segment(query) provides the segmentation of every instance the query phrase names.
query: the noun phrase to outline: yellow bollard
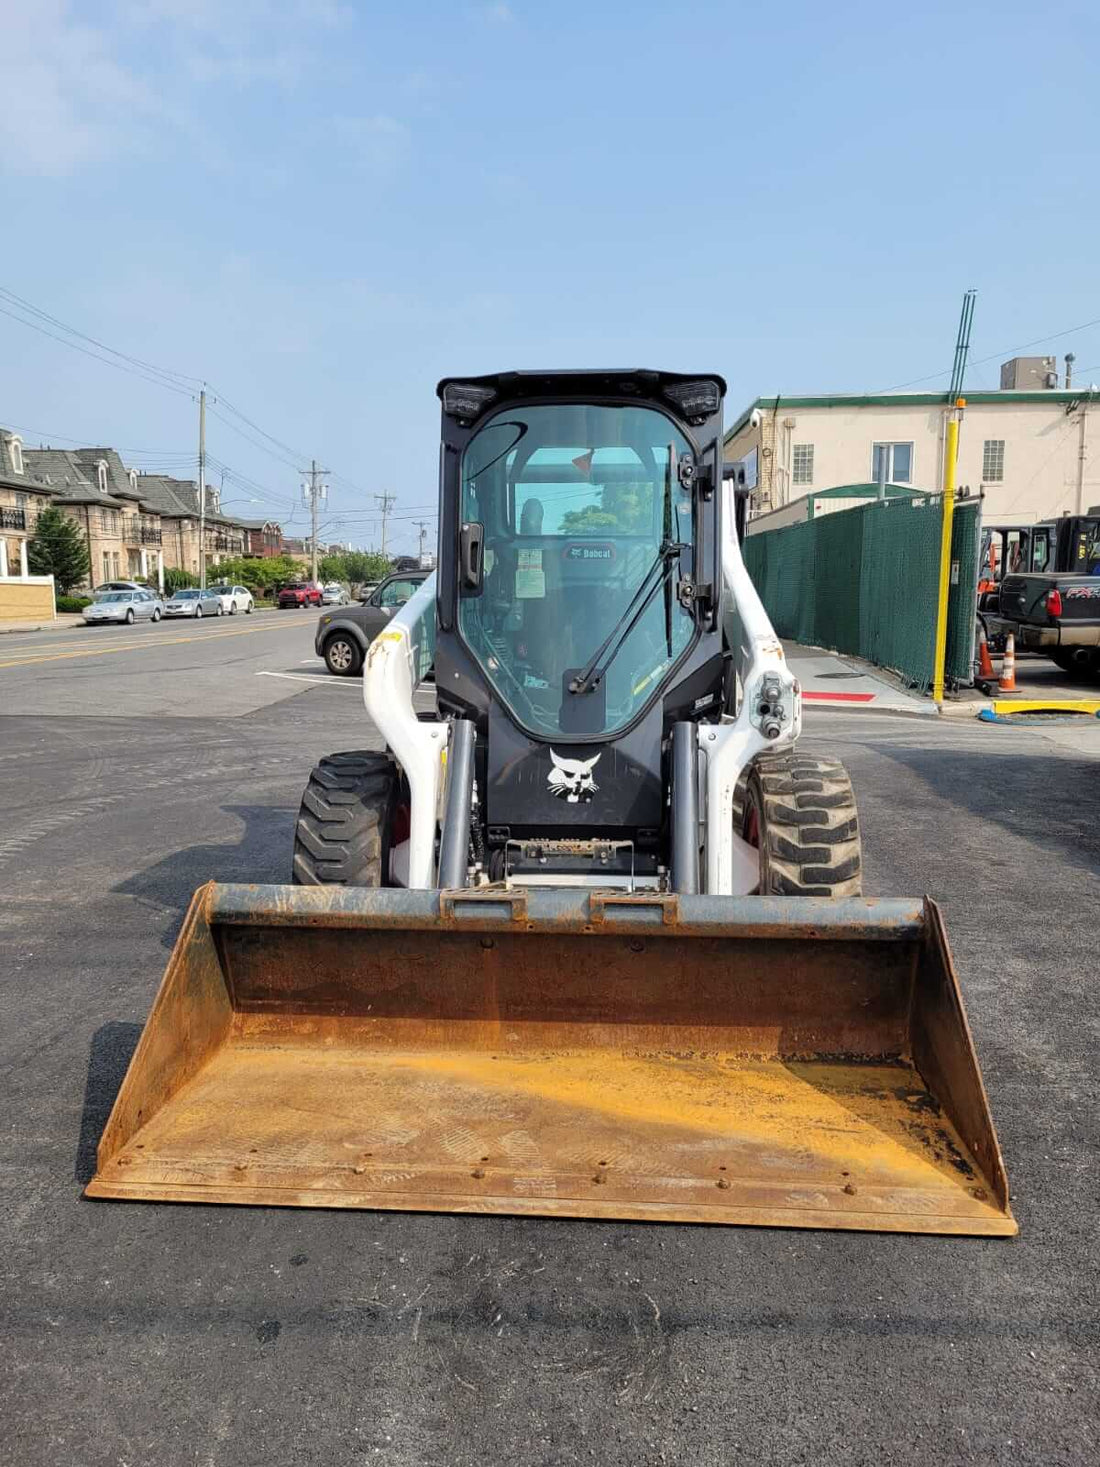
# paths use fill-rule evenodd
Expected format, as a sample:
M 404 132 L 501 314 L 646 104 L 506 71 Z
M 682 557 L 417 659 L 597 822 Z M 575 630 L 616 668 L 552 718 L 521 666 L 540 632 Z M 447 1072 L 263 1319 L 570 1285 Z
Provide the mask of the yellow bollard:
M 933 697 L 938 704 L 944 701 L 944 689 L 953 520 L 955 495 L 960 412 L 965 406 L 965 399 L 959 397 L 954 404 L 955 409 L 947 424 L 945 451 L 943 506 L 939 583 L 934 660 Z

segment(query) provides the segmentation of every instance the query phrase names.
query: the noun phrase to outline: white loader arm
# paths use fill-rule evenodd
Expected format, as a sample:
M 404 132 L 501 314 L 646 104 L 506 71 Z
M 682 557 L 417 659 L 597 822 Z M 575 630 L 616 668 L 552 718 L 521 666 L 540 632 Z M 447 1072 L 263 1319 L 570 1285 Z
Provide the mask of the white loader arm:
M 705 888 L 708 894 L 743 894 L 755 888 L 759 874 L 759 859 L 733 830 L 734 789 L 743 770 L 761 750 L 790 747 L 801 733 L 801 690 L 786 664 L 781 645 L 744 564 L 736 528 L 735 491 L 730 481 L 723 481 L 722 603 L 724 632 L 733 654 L 741 698 L 736 718 L 700 727 L 699 740 L 707 759 Z
M 410 828 L 406 885 L 411 888 L 428 889 L 435 887 L 435 837 L 444 752 L 447 746 L 448 726 L 444 721 L 419 721 L 412 695 L 434 660 L 436 636 L 436 575 L 434 571 L 373 641 L 367 653 L 363 679 L 364 701 L 367 713 L 382 734 L 404 772 L 410 788 Z

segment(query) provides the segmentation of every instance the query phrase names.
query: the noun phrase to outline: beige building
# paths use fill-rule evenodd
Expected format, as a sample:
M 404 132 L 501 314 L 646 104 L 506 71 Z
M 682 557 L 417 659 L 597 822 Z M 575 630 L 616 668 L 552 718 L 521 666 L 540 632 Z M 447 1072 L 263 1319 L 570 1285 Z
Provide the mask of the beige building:
M 943 488 L 944 438 L 948 404 L 945 393 L 759 397 L 742 412 L 725 436 L 725 459 L 745 462 L 754 515 L 772 513 L 796 500 L 843 486 L 876 485 L 881 472 L 888 483 L 919 491 L 937 491 Z M 1082 512 L 1100 501 L 1100 390 L 1045 389 L 968 392 L 961 426 L 957 476 L 958 488 L 984 494 L 983 519 L 986 523 L 1028 523 L 1070 512 Z
M 160 518 L 165 565 L 198 575 L 200 570 L 200 535 L 199 492 L 197 482 L 154 474 L 139 474 L 134 481 L 144 502 L 155 508 Z M 243 523 L 221 513 L 219 489 L 208 485 L 204 533 L 206 566 L 208 571 L 215 569 L 223 559 L 245 555 L 249 533 Z
M 142 579 L 154 584 L 164 584 L 160 518 L 153 508 L 142 501 L 135 471 L 126 469 L 116 450 L 105 448 L 66 450 L 23 447 L 22 454 L 27 486 L 51 495 L 53 503 L 83 530 L 90 552 L 90 586 L 114 579 Z

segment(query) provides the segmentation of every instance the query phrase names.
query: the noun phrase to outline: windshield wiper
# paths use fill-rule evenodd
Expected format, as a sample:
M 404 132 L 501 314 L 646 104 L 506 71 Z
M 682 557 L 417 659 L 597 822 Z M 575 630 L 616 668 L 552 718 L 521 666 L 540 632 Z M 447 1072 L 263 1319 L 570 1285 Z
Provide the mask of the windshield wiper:
M 684 543 L 665 540 L 628 604 L 606 638 L 579 673 L 569 681 L 568 690 L 575 695 L 593 691 L 599 686 L 609 667 L 661 587 L 669 583 L 673 568 L 686 546 Z

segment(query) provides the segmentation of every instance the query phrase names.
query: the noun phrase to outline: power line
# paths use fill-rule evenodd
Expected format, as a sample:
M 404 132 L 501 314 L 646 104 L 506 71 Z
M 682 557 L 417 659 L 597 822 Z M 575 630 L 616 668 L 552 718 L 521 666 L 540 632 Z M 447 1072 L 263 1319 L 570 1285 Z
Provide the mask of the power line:
M 21 316 L 0 305 L 0 312 L 23 325 L 102 363 L 140 378 L 150 384 L 160 386 L 188 397 L 194 396 L 188 389 L 175 385 L 129 366 L 81 346 L 77 342 L 68 340 Z
M 1006 348 L 974 361 L 969 365 L 976 367 L 1003 358 L 1008 358 L 1031 347 L 1062 338 L 1068 335 L 1100 325 L 1100 317 L 1085 323 L 1035 339 L 1014 347 Z M 875 390 L 881 393 L 897 391 L 945 376 L 950 376 L 952 369 L 946 368 L 940 371 L 889 387 Z
M 308 456 L 263 428 L 222 394 L 199 377 L 161 366 L 118 349 L 82 331 L 0 284 L 0 308 L 0 312 L 16 322 L 96 361 L 135 376 L 147 383 L 195 399 L 198 389 L 217 394 L 214 400 L 242 424 L 243 429 L 215 408 L 212 401 L 207 402 L 208 411 L 253 447 L 298 472 Z M 332 470 L 330 477 L 366 499 L 367 493 L 346 475 Z M 179 462 L 194 462 L 194 455 L 158 455 L 150 452 L 149 456 Z M 144 450 L 124 450 L 135 455 Z

